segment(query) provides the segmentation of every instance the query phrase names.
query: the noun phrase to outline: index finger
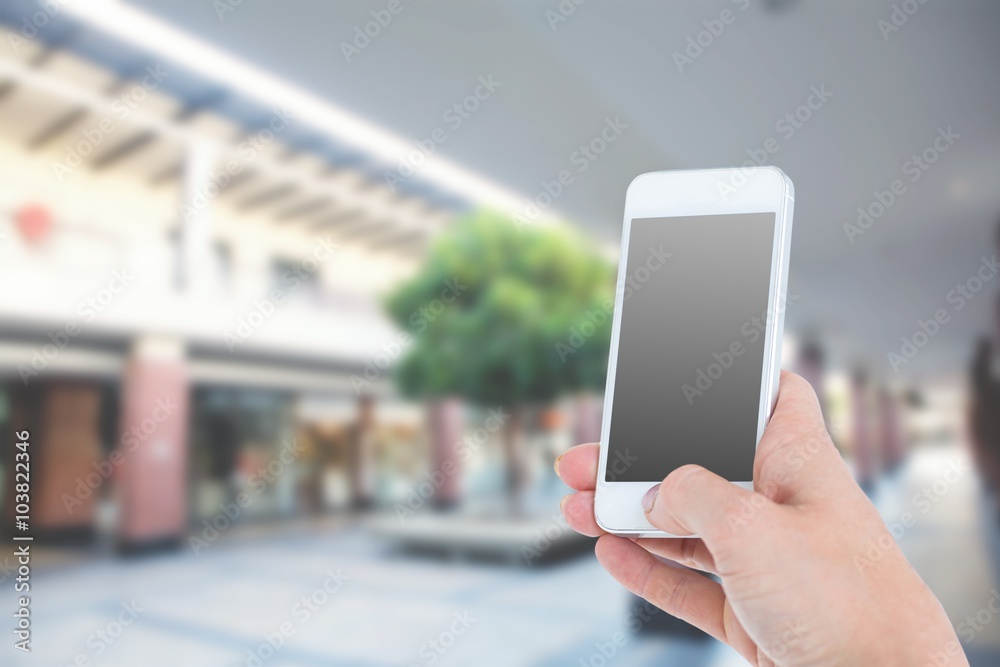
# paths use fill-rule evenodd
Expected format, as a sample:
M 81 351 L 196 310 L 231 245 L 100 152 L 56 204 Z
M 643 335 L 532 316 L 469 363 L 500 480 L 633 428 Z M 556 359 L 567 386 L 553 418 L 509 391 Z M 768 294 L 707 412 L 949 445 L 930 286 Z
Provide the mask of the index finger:
M 560 478 L 570 487 L 578 491 L 591 491 L 595 489 L 600 449 L 598 443 L 589 443 L 573 447 L 556 459 L 555 469 Z

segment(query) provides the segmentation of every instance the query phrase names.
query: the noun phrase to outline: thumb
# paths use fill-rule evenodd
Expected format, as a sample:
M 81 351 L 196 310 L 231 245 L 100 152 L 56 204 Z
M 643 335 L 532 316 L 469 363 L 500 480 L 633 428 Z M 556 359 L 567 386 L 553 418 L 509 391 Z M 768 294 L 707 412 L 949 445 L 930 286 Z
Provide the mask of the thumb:
M 827 430 L 817 396 L 808 381 L 793 373 L 782 371 L 776 407 L 755 452 L 754 471 L 753 477 L 756 490 L 779 504 L 796 504 L 812 500 L 819 502 L 848 493 L 850 488 L 856 486 L 848 469 L 833 443 Z
M 721 546 L 723 542 L 736 536 L 738 527 L 745 525 L 755 515 L 773 504 L 764 496 L 740 487 L 698 465 L 687 465 L 673 471 L 662 483 L 650 489 L 642 500 L 647 519 L 656 528 L 678 536 L 699 536 L 711 550 Z

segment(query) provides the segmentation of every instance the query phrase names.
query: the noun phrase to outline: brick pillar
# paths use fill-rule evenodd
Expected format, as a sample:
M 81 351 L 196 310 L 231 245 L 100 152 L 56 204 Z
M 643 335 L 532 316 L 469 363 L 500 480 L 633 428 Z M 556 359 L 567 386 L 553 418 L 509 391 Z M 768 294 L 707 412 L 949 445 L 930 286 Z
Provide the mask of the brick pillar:
M 187 526 L 188 415 L 189 391 L 182 342 L 172 339 L 142 338 L 134 344 L 123 374 L 121 420 L 119 451 L 123 459 L 119 471 L 118 486 L 121 510 L 119 540 L 120 546 L 125 552 L 175 543 L 183 539 Z
M 434 400 L 429 406 L 429 427 L 431 442 L 431 463 L 432 471 L 442 473 L 442 483 L 434 487 L 433 504 L 438 507 L 451 507 L 459 503 L 461 494 L 461 475 L 463 462 L 460 458 L 458 448 L 461 443 L 463 420 L 462 403 L 457 398 Z
M 603 407 L 602 396 L 590 393 L 582 393 L 574 398 L 573 407 L 573 445 L 579 444 L 599 442 L 600 438 Z

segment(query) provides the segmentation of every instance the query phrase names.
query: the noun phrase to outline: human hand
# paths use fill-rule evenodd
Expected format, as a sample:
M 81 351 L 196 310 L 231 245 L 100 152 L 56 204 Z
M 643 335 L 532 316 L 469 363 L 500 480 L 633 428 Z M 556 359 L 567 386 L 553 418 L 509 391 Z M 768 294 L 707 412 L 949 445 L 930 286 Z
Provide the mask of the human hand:
M 942 606 L 902 554 L 877 511 L 857 485 L 827 433 L 814 391 L 802 377 L 783 371 L 776 408 L 756 451 L 754 469 L 754 491 L 745 490 L 698 466 L 688 465 L 673 471 L 642 500 L 648 521 L 658 529 L 677 535 L 700 536 L 665 539 L 624 538 L 603 533 L 594 519 L 594 492 L 599 453 L 598 444 L 575 446 L 556 461 L 557 474 L 577 492 L 564 497 L 561 508 L 570 526 L 583 535 L 600 536 L 595 547 L 598 560 L 623 586 L 670 614 L 688 622 L 729 645 L 754 665 L 934 665 L 969 665 Z M 722 585 L 700 574 L 659 562 L 657 556 L 718 576 Z

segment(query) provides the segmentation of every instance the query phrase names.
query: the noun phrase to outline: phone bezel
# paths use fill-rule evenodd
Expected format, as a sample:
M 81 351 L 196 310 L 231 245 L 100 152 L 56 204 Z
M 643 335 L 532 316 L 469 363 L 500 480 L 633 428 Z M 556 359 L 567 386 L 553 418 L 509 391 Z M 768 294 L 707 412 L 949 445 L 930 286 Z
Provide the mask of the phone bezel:
M 789 253 L 794 193 L 792 182 L 779 168 L 767 166 L 723 169 L 649 172 L 636 177 L 627 189 L 610 351 L 601 429 L 601 450 L 595 496 L 595 518 L 602 529 L 613 534 L 646 537 L 677 537 L 658 530 L 648 523 L 641 508 L 641 498 L 656 482 L 605 482 L 621 316 L 626 279 L 629 236 L 632 220 L 644 218 L 774 212 L 775 218 L 768 301 L 769 316 L 764 333 L 764 362 L 762 371 L 756 442 L 759 442 L 776 401 L 780 371 L 781 348 L 787 287 Z M 732 481 L 739 486 L 752 489 L 752 481 Z

